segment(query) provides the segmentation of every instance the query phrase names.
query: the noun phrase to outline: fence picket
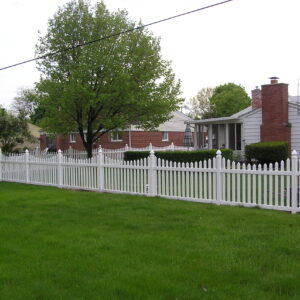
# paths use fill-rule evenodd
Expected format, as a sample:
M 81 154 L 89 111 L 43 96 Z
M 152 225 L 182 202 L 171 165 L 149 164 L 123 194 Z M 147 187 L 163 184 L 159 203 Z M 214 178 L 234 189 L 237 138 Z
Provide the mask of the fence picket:
M 207 194 L 207 178 L 208 174 L 207 169 L 207 161 L 204 161 L 203 172 L 204 170 L 203 174 L 204 180 L 204 199 L 208 200 L 206 199 L 208 199 Z
M 185 174 L 186 183 L 185 184 L 185 197 L 188 198 L 190 197 L 190 171 L 186 171 Z M 190 169 L 190 164 L 188 163 L 186 163 L 186 168 Z
M 236 173 L 232 173 L 231 176 L 232 174 L 231 178 L 232 182 L 232 189 L 231 198 L 231 202 L 237 202 L 236 199 Z M 232 169 L 235 170 L 236 170 L 236 164 L 233 160 L 232 165 Z
M 268 204 L 267 200 L 268 201 L 267 197 L 268 187 L 267 189 L 268 176 L 266 173 L 263 177 L 263 181 L 264 185 L 263 190 L 263 204 L 267 205 Z M 269 170 L 267 168 L 267 164 L 264 164 L 263 169 L 265 171 Z
M 267 204 L 272 205 L 273 203 L 273 176 L 271 175 L 269 175 L 269 185 L 268 183 L 269 191 L 269 198 L 268 196 L 269 203 Z M 273 168 L 273 166 L 270 162 L 269 166 L 269 170 L 272 174 Z
M 231 175 L 233 174 L 227 173 L 229 174 L 225 174 L 223 175 L 227 177 L 223 178 L 226 179 L 227 183 L 227 194 L 226 201 L 230 202 L 231 200 L 231 195 L 230 197 L 231 191 L 231 186 L 232 180 Z M 231 164 L 230 160 L 227 160 L 227 169 L 230 169 L 231 168 Z M 224 179 L 223 195 L 225 196 L 225 181 Z
M 212 169 L 211 162 L 212 164 L 211 159 L 209 159 L 208 162 L 208 167 L 209 171 L 207 175 L 208 175 L 208 199 L 211 200 L 212 200 L 212 178 L 211 167 Z
M 286 176 L 286 192 L 285 190 L 286 198 L 286 206 L 291 207 L 290 194 L 290 176 Z M 290 161 L 288 158 L 286 162 L 287 166 L 287 171 L 290 171 L 291 170 L 291 166 Z
M 256 199 L 257 195 L 256 181 L 257 177 L 255 174 L 256 174 L 256 165 L 253 165 L 252 171 L 253 169 L 254 173 L 252 177 L 252 203 L 256 205 L 257 203 Z
M 246 168 L 246 164 L 244 163 L 243 162 L 242 169 L 243 170 L 242 177 L 242 187 L 243 185 L 242 194 L 242 203 L 246 203 L 246 176 L 245 172 Z
M 262 166 L 260 163 L 258 166 L 259 175 L 258 173 L 258 205 L 261 205 L 262 203 L 262 175 L 260 174 L 262 170 Z
M 252 175 L 251 174 L 247 174 L 247 196 L 246 203 L 251 203 L 251 191 L 252 193 L 251 184 L 251 179 Z M 247 170 L 250 171 L 251 171 L 251 166 L 249 163 L 247 166 Z

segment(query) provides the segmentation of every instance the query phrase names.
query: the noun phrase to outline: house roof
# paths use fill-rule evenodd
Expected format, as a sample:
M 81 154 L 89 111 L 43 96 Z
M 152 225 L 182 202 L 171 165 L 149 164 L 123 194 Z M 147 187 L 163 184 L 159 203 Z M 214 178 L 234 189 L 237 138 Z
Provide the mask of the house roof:
M 300 103 L 300 96 L 291 96 L 289 95 L 288 101 L 291 103 Z
M 240 119 L 241 118 L 256 112 L 262 108 L 252 109 L 252 106 L 250 106 L 228 117 L 213 118 L 200 120 L 195 120 L 188 122 L 191 124 L 211 124 L 223 122 L 225 123 L 239 121 Z M 289 105 L 296 105 L 300 106 L 300 97 L 298 96 L 289 96 Z
M 159 125 L 157 129 L 155 130 L 162 131 L 166 131 L 175 132 L 179 131 L 180 132 L 184 132 L 186 127 L 185 123 L 193 121 L 193 120 L 182 112 L 180 111 L 175 111 L 173 112 L 172 113 L 172 117 L 167 121 Z M 130 129 L 133 131 L 144 131 L 144 129 L 137 127 L 139 126 L 131 125 Z
M 227 123 L 237 121 L 243 116 L 250 113 L 254 111 L 251 106 L 248 107 L 232 115 L 227 117 L 214 118 L 199 120 L 195 120 L 189 122 L 192 124 L 210 124 L 223 122 Z
M 40 136 L 40 132 L 41 128 L 33 124 L 29 123 L 27 123 L 28 125 L 29 131 L 31 134 L 32 135 L 36 138 L 39 138 Z

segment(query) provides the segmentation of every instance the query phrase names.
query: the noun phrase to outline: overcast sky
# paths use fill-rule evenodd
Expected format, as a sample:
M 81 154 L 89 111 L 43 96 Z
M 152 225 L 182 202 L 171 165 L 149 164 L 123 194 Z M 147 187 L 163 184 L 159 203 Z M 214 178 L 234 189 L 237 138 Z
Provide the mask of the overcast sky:
M 300 77 L 300 36 L 299 32 L 300 24 L 299 18 L 300 6 L 300 0 L 233 0 L 232 2 L 163 23 L 149 27 L 154 34 L 161 37 L 162 54 L 164 58 L 172 61 L 172 66 L 177 78 L 181 79 L 183 96 L 188 99 L 195 95 L 202 87 L 212 87 L 229 82 L 233 82 L 244 86 L 249 94 L 253 88 L 269 82 L 268 77 L 273 76 L 279 76 L 281 82 L 289 83 L 289 91 L 291 95 L 297 95 L 297 84 Z M 52 17 L 58 7 L 69 1 L 63 0 L 0 0 L 0 68 L 34 57 L 34 48 L 37 41 L 38 31 L 46 32 L 48 19 Z M 221 0 L 106 0 L 105 3 L 110 10 L 127 9 L 132 18 L 147 23 L 215 3 Z M 33 83 L 40 78 L 34 62 L 6 70 L 0 71 L 0 104 L 8 108 L 20 87 L 33 87 Z

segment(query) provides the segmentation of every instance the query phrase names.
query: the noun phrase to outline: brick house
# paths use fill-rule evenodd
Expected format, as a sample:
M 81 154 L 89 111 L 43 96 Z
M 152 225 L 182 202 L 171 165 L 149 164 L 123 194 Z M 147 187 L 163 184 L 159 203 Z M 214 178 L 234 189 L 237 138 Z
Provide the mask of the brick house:
M 195 126 L 195 148 L 200 149 L 204 148 L 213 149 L 225 147 L 230 148 L 242 154 L 246 145 L 262 141 L 288 141 L 290 149 L 294 149 L 300 153 L 300 103 L 298 97 L 288 96 L 288 84 L 282 83 L 278 83 L 278 78 L 272 76 L 270 84 L 266 84 L 252 91 L 252 105 L 243 110 L 228 117 L 197 120 L 189 122 Z M 207 138 L 203 140 L 203 132 L 207 132 Z
M 147 131 L 140 129 L 133 125 L 131 125 L 123 131 L 116 131 L 102 135 L 95 146 L 95 148 L 100 147 L 108 149 L 117 149 L 125 147 L 126 143 L 129 147 L 138 148 L 147 147 L 151 142 L 153 146 L 162 147 L 171 145 L 172 143 L 176 146 L 183 146 L 183 139 L 186 126 L 185 122 L 193 120 L 180 111 L 177 111 L 173 113 L 172 118 L 158 127 L 156 131 Z M 40 146 L 41 150 L 52 147 L 63 150 L 67 150 L 70 148 L 81 151 L 84 149 L 81 139 L 78 133 L 62 134 L 56 136 L 54 140 L 49 138 L 46 134 L 42 132 L 40 138 Z

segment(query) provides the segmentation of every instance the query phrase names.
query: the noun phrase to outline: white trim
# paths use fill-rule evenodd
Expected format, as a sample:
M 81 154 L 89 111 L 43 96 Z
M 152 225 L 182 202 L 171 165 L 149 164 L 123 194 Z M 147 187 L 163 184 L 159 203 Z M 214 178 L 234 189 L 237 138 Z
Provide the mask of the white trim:
M 123 142 L 123 138 L 120 138 L 120 133 L 121 133 L 123 137 L 123 131 L 112 131 L 110 134 L 110 138 L 111 142 Z M 117 137 L 115 140 L 114 135 L 114 134 L 118 135 L 115 137 Z
M 70 133 L 69 136 L 69 143 L 74 143 L 72 144 L 76 143 L 76 133 Z

